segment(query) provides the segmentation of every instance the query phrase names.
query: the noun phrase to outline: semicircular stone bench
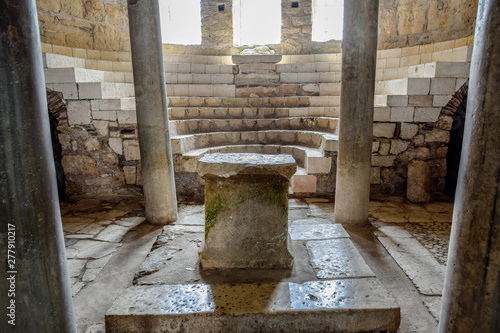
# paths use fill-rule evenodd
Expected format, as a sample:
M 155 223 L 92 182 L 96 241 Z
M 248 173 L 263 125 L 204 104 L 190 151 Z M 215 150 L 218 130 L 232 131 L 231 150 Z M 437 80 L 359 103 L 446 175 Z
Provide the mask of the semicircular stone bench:
M 264 269 L 287 269 L 293 266 L 293 258 L 288 249 L 288 192 L 289 180 L 296 170 L 296 163 L 291 155 L 273 155 L 238 153 L 215 153 L 205 155 L 200 159 L 198 172 L 205 181 L 205 245 L 200 255 L 200 266 L 205 269 L 253 268 Z

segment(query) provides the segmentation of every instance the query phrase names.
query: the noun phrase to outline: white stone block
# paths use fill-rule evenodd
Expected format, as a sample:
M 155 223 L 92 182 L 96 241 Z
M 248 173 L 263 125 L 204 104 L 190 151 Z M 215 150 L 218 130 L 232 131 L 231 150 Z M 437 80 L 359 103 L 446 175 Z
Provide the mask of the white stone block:
M 101 83 L 79 83 L 78 86 L 78 90 L 79 98 L 82 99 L 99 99 L 103 98 L 102 90 L 101 87 Z
M 413 121 L 414 107 L 392 107 L 391 110 L 391 122 L 409 122 Z
M 120 125 L 127 124 L 137 124 L 137 120 L 136 111 L 134 110 L 123 110 L 117 112 L 118 122 Z
M 72 57 L 65 56 L 56 54 L 46 53 L 44 55 L 44 63 L 47 68 L 64 68 L 75 67 L 75 59 Z
M 391 108 L 389 107 L 375 107 L 374 110 L 374 116 L 373 120 L 376 121 L 390 121 L 391 119 Z
M 414 117 L 414 122 L 434 122 L 438 119 L 441 109 L 442 108 L 425 108 L 417 107 L 415 108 Z
M 387 98 L 387 106 L 408 106 L 408 96 L 404 95 L 388 95 Z
M 375 95 L 374 98 L 374 106 L 377 107 L 383 107 L 387 106 L 387 95 Z
M 318 174 L 319 173 L 329 173 L 331 169 L 331 157 L 318 157 L 310 156 L 305 159 L 305 168 L 307 172 L 307 173 L 311 174 L 312 173 Z
M 116 111 L 92 111 L 92 118 L 95 120 L 102 120 L 115 121 L 117 120 Z
M 70 125 L 74 125 L 91 124 L 91 116 L 90 101 L 80 100 L 78 101 L 68 101 L 67 110 L 68 118 L 68 122 Z
M 408 71 L 408 77 L 411 78 L 424 78 L 425 76 L 425 64 L 419 64 L 421 65 L 417 65 L 409 66 Z
M 410 95 L 425 95 L 429 93 L 430 85 L 430 79 L 422 78 L 409 78 L 408 81 L 407 90 L 407 94 Z
M 295 175 L 291 177 L 291 185 L 293 192 L 298 193 L 315 193 L 316 191 L 316 184 L 317 180 L 316 176 L 310 175 L 299 175 L 295 174 Z
M 456 80 L 455 78 L 433 78 L 432 80 L 431 78 L 431 83 L 430 94 L 433 95 L 444 95 L 455 94 Z
M 298 73 L 297 76 L 297 78 L 299 82 L 310 83 L 316 83 L 320 82 L 320 77 L 319 73 Z
M 433 98 L 433 106 L 436 107 L 443 107 L 448 104 L 452 97 L 452 95 L 434 95 Z
M 376 137 L 390 138 L 394 137 L 395 130 L 396 126 L 396 124 L 390 123 L 374 123 L 373 126 L 373 136 Z
M 435 77 L 439 78 L 464 77 L 469 77 L 470 63 L 466 62 L 437 62 L 435 69 Z
M 44 70 L 45 82 L 48 83 L 73 83 L 77 82 L 75 68 L 46 68 Z
M 61 84 L 53 84 L 53 90 L 59 92 L 63 93 L 63 98 L 67 100 L 78 99 L 78 91 L 77 84 L 73 83 L 63 83 Z

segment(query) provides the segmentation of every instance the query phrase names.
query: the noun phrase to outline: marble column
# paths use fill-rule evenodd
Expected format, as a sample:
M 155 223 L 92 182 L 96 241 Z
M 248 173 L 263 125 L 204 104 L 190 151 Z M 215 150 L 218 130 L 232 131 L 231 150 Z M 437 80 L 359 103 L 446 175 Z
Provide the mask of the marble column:
M 500 281 L 499 277 L 500 267 L 500 96 L 498 92 L 500 80 L 500 18 L 500 0 L 479 0 L 471 70 L 464 135 L 456 195 L 446 275 L 443 294 L 439 332 L 500 332 Z
M 0 305 L 1 311 L 0 332 L 76 332 L 71 290 L 69 281 L 52 150 L 37 12 L 35 0 L 9 0 L 0 2 L 0 213 Z
M 378 11 L 378 0 L 371 1 L 361 0 L 345 1 L 344 8 L 344 25 L 342 45 L 342 70 L 338 160 L 337 171 L 337 179 L 335 199 L 335 221 L 350 226 L 362 226 L 368 222 L 368 216 L 370 185 L 371 151 L 373 135 L 373 118 L 377 41 Z
M 128 0 L 128 10 L 131 46 L 139 140 L 142 170 L 143 188 L 146 220 L 155 224 L 164 224 L 175 221 L 177 217 L 177 206 L 171 145 L 170 141 L 168 111 L 160 26 L 159 9 L 158 0 Z

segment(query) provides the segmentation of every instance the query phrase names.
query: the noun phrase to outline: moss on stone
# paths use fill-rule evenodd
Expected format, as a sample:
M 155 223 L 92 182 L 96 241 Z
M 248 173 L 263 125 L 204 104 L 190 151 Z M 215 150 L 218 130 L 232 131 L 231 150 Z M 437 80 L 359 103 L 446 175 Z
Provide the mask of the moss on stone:
M 206 198 L 208 199 L 205 203 L 205 238 L 206 240 L 210 231 L 215 225 L 217 221 L 217 217 L 225 210 L 220 197 L 218 196 L 211 196 Z

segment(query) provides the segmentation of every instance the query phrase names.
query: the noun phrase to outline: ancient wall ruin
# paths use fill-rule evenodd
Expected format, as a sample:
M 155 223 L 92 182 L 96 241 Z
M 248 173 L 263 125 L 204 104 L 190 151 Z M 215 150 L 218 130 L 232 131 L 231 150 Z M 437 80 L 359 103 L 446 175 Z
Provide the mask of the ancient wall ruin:
M 126 0 L 37 0 L 40 29 L 42 42 L 54 45 L 93 50 L 112 51 L 130 51 Z M 383 49 L 428 44 L 467 37 L 473 35 L 478 0 L 381 0 L 379 15 L 379 49 Z M 232 0 L 201 0 L 202 46 L 169 45 L 165 48 L 166 52 L 178 54 L 184 53 L 195 54 L 237 54 L 242 48 L 234 48 L 232 44 L 233 35 L 232 26 Z M 321 43 L 311 41 L 312 21 L 312 0 L 291 1 L 282 0 L 282 44 L 272 46 L 276 53 L 287 54 L 331 53 L 340 51 L 340 44 L 337 40 Z M 297 7 L 292 7 L 292 2 L 298 3 Z

